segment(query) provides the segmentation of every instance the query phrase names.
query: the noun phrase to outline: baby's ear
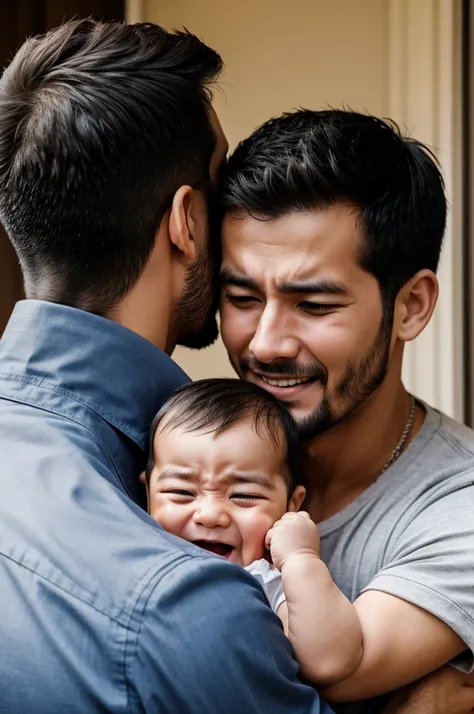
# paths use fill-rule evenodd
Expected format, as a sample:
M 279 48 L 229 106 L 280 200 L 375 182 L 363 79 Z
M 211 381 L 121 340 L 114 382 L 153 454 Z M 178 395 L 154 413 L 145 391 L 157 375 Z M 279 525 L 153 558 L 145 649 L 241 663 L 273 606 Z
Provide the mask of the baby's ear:
M 145 487 L 146 491 L 147 507 L 147 511 L 150 512 L 150 502 L 149 493 L 148 482 L 145 471 L 144 471 L 140 474 L 139 479 L 141 484 Z
M 298 485 L 295 489 L 289 501 L 288 507 L 287 511 L 295 512 L 299 511 L 301 507 L 306 496 L 306 490 L 304 486 Z

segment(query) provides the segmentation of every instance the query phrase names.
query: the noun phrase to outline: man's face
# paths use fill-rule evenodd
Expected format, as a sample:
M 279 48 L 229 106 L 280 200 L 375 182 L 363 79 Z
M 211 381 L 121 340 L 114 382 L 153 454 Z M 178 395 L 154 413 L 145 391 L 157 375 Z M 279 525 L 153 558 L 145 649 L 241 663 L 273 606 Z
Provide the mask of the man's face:
M 390 348 L 391 316 L 383 316 L 378 280 L 358 266 L 357 256 L 362 239 L 357 210 L 344 204 L 337 204 L 327 209 L 292 213 L 275 220 L 258 220 L 245 213 L 226 215 L 223 224 L 221 314 L 221 334 L 232 364 L 240 377 L 258 384 L 288 404 L 298 424 L 302 438 L 309 439 L 324 431 L 350 414 L 371 395 L 384 379 L 388 368 Z
M 213 192 L 217 185 L 220 171 L 228 150 L 228 144 L 215 110 L 210 110 L 210 121 L 216 137 L 216 145 L 209 166 L 212 187 L 207 198 L 208 202 L 208 213 L 205 244 L 195 262 L 189 269 L 187 273 L 185 287 L 177 306 L 178 344 L 195 349 L 201 349 L 213 343 L 218 335 L 216 316 L 219 303 L 218 282 L 220 255 L 219 245 L 220 241 L 216 198 Z

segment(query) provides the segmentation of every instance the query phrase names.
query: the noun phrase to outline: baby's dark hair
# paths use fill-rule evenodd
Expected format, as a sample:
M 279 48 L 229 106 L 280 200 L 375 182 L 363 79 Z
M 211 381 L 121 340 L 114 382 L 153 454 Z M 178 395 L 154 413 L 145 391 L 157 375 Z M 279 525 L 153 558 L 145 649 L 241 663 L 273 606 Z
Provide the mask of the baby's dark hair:
M 178 388 L 162 407 L 154 419 L 150 430 L 149 457 L 146 472 L 147 482 L 154 466 L 154 437 L 159 426 L 165 420 L 163 430 L 171 430 L 184 426 L 187 432 L 201 431 L 218 434 L 246 419 L 251 419 L 254 431 L 258 436 L 268 435 L 276 446 L 286 446 L 285 467 L 284 476 L 290 497 L 297 485 L 302 484 L 301 448 L 296 425 L 287 407 L 271 394 L 253 383 L 231 378 L 213 378 L 188 383 Z M 287 444 L 281 444 L 282 435 Z

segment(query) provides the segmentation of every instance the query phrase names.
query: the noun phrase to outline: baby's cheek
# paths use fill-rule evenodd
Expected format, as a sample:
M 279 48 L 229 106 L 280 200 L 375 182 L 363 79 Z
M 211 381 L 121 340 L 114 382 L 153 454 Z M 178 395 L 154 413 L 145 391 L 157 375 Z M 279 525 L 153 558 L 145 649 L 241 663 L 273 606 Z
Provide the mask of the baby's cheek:
M 154 508 L 152 507 L 150 515 L 168 532 L 174 535 L 181 537 L 184 526 L 183 518 L 182 516 L 173 505 L 169 504 L 165 506 L 161 505 Z
M 267 516 L 260 516 L 249 521 L 245 530 L 245 540 L 244 549 L 247 551 L 250 562 L 261 559 L 265 554 L 265 538 L 268 531 L 273 526 L 273 520 Z

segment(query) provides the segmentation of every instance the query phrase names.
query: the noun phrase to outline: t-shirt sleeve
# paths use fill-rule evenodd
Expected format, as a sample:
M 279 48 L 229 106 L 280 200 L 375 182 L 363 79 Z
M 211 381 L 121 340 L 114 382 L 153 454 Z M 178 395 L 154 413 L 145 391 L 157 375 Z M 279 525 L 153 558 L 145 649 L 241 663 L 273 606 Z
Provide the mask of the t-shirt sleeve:
M 265 559 L 261 559 L 244 568 L 258 580 L 266 595 L 272 610 L 276 612 L 282 603 L 286 601 L 281 574 L 278 569 L 271 565 Z
M 474 486 L 469 486 L 443 496 L 415 515 L 402 534 L 396 538 L 386 554 L 385 564 L 364 590 L 378 590 L 398 597 L 412 603 L 429 612 L 445 623 L 462 638 L 470 650 L 451 663 L 468 673 L 474 669 L 473 653 L 474 649 Z
M 129 636 L 127 678 L 130 695 L 139 711 L 164 714 L 264 714 L 331 714 L 331 709 L 321 701 L 317 692 L 299 680 L 297 663 L 293 657 L 290 643 L 284 635 L 279 619 L 269 608 L 262 591 L 253 577 L 242 568 L 220 558 L 191 558 L 169 569 L 159 580 L 149 594 L 144 610 L 139 613 L 139 631 L 137 637 Z

